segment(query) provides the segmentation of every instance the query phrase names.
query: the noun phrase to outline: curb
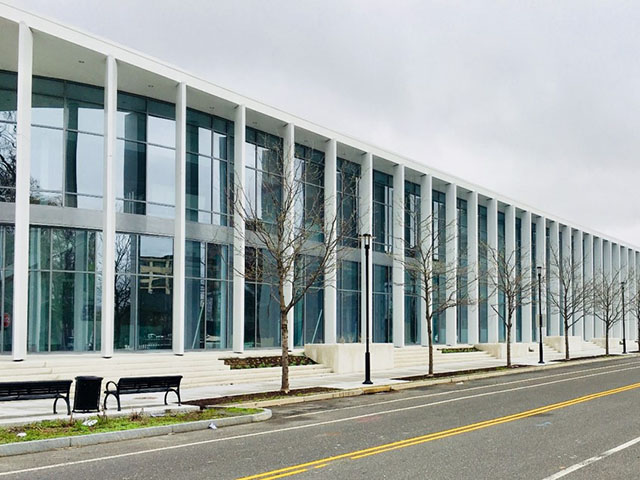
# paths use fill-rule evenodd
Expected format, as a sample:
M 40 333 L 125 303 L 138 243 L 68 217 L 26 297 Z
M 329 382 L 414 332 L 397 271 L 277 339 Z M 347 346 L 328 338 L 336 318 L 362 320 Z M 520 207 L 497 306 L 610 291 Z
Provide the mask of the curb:
M 207 429 L 213 421 L 217 428 L 265 421 L 271 418 L 272 413 L 269 409 L 265 409 L 258 413 L 233 417 L 197 421 L 119 431 L 99 433 L 22 442 L 0 445 L 0 457 L 43 452 L 63 448 L 93 445 L 120 441 L 124 440 L 135 439 L 201 430 Z
M 281 406 L 324 400 L 357 396 L 382 392 L 399 391 L 433 385 L 456 383 L 468 381 L 539 371 L 577 365 L 616 360 L 626 357 L 640 357 L 639 353 L 629 353 L 625 355 L 614 355 L 607 357 L 591 358 L 587 357 L 574 360 L 570 362 L 554 362 L 539 366 L 535 365 L 507 370 L 473 373 L 462 375 L 455 375 L 455 371 L 451 372 L 452 376 L 429 379 L 409 381 L 403 383 L 383 384 L 345 390 L 337 392 L 332 392 L 296 397 L 240 403 L 227 404 L 223 406 L 234 406 L 244 408 L 257 408 Z

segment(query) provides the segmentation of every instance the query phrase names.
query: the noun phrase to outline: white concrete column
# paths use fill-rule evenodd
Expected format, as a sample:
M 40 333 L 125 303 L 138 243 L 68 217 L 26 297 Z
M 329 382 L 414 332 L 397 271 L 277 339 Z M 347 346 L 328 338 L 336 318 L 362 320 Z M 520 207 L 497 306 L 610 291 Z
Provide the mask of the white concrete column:
M 458 260 L 458 230 L 457 207 L 457 186 L 452 183 L 447 185 L 445 195 L 446 239 L 446 263 L 447 267 L 446 296 L 454 302 L 457 300 L 457 282 Z M 447 345 L 456 345 L 458 337 L 457 326 L 457 308 L 453 307 L 447 309 L 445 314 L 446 322 L 446 328 L 445 341 Z
M 540 289 L 540 294 L 541 298 L 538 299 L 538 304 L 537 321 L 539 322 L 540 316 L 542 316 L 542 333 L 543 337 L 547 335 L 546 328 L 546 317 L 547 301 L 546 289 L 547 285 L 546 281 L 547 271 L 546 246 L 546 219 L 543 217 L 538 217 L 536 221 L 536 269 L 541 266 L 542 270 L 541 279 L 543 283 Z M 540 328 L 540 325 L 538 325 L 538 332 Z
M 17 98 L 17 126 L 16 151 L 17 155 L 16 174 L 15 231 L 14 254 L 14 262 L 12 352 L 12 359 L 19 362 L 27 356 L 28 310 L 28 269 L 29 265 L 30 183 L 32 80 L 33 50 L 33 38 L 31 29 L 22 21 L 19 26 L 18 53 Z
M 575 301 L 576 296 L 580 296 L 584 286 L 584 264 L 583 241 L 583 231 L 573 229 L 574 246 L 572 252 L 573 257 L 574 269 L 576 275 L 573 286 L 574 304 L 579 303 Z M 573 328 L 573 335 L 579 336 L 583 339 L 585 338 L 584 319 L 586 307 L 583 296 L 583 301 L 580 307 L 579 318 L 576 322 Z
M 488 304 L 488 343 L 498 343 L 499 339 L 499 322 L 502 321 L 499 317 L 497 311 L 499 304 L 499 298 L 497 286 L 498 266 L 495 261 L 492 261 L 492 252 L 498 252 L 498 201 L 490 198 L 487 202 L 487 242 L 489 258 L 487 272 L 488 278 L 493 280 L 489 281 Z
M 433 238 L 432 219 L 433 221 L 432 208 L 433 208 L 432 201 L 433 192 L 432 187 L 432 175 L 426 174 L 421 177 L 420 196 L 420 213 L 419 234 L 419 241 L 422 245 L 421 250 L 426 253 L 430 247 Z M 420 341 L 422 346 L 428 346 L 429 341 L 427 323 L 425 315 L 428 300 L 430 305 L 432 300 L 431 295 L 424 295 L 424 285 L 422 285 L 420 307 L 421 316 L 420 325 Z M 419 283 L 423 284 L 423 279 L 421 278 Z M 431 281 L 429 286 L 433 287 L 433 282 Z M 432 270 L 428 267 L 427 271 Z
M 604 243 L 602 239 L 598 237 L 594 237 L 593 240 L 594 250 L 593 248 L 594 267 L 593 271 L 595 282 L 601 282 L 604 276 L 606 277 L 604 265 Z M 600 338 L 604 336 L 603 322 L 594 314 L 594 335 L 596 338 Z
M 640 288 L 640 252 L 635 251 L 634 254 L 634 267 L 635 289 L 636 295 L 640 295 L 639 286 Z M 635 327 L 635 338 L 638 343 L 637 344 L 638 349 L 640 352 L 640 337 L 637 335 L 640 334 L 639 329 L 640 317 L 636 316 L 635 321 L 636 322 Z
M 593 252 L 594 248 L 592 235 L 585 233 L 584 236 L 583 268 L 584 274 L 584 281 L 583 286 L 587 288 L 591 288 L 594 277 L 594 263 Z M 586 309 L 584 319 L 584 339 L 588 341 L 594 337 L 594 326 L 593 305 L 591 304 L 591 295 L 589 298 L 585 298 L 585 307 Z
M 553 260 L 554 256 L 561 259 L 561 253 L 559 247 L 559 224 L 553 220 L 549 226 L 549 249 L 551 258 L 547 259 L 548 267 L 550 271 L 549 282 L 549 288 L 552 296 L 559 298 L 560 286 L 558 279 L 558 265 L 554 265 L 555 261 Z M 547 309 L 548 308 L 550 312 L 550 322 L 548 335 L 552 336 L 556 336 L 560 335 L 560 314 L 549 298 Z
M 562 270 L 569 264 L 570 266 L 572 257 L 571 234 L 571 228 L 563 224 L 560 229 L 563 238 L 562 247 L 560 254 L 560 266 Z M 559 332 L 564 335 L 564 320 L 560 311 L 558 311 L 560 324 Z M 570 275 L 572 273 L 563 271 L 560 278 L 562 278 L 566 275 Z M 569 329 L 569 335 L 573 335 L 571 327 Z M 573 318 L 569 318 L 568 323 L 570 324 L 573 320 Z M 561 282 L 558 282 L 560 290 L 562 290 Z
M 360 234 L 373 234 L 373 157 L 371 153 L 365 153 L 362 158 L 361 177 L 359 185 L 360 201 L 359 205 L 360 211 Z M 372 300 L 373 272 L 373 240 L 369 255 L 369 296 L 365 295 L 367 290 L 365 285 L 366 273 L 366 269 L 364 249 L 361 250 L 361 341 L 363 344 L 366 340 L 365 334 L 366 330 L 366 314 L 367 302 L 369 306 L 369 328 L 371 342 L 373 338 L 373 304 Z
M 116 136 L 117 92 L 118 85 L 117 63 L 113 55 L 106 58 L 104 94 L 104 146 L 103 169 L 103 238 L 102 293 L 101 336 L 101 352 L 103 357 L 109 358 L 113 355 L 114 343 L 115 285 L 115 246 L 116 224 L 115 200 Z
M 628 307 L 629 303 L 628 302 L 632 297 L 633 293 L 632 284 L 629 280 L 629 273 L 630 271 L 628 261 L 628 252 L 626 247 L 620 246 L 620 259 L 621 281 L 625 281 L 625 301 L 628 305 L 625 305 L 625 317 L 624 324 L 627 340 L 629 340 L 629 329 L 631 314 Z M 622 322 L 621 327 L 622 329 Z
M 185 305 L 185 261 L 186 235 L 185 231 L 186 223 L 186 122 L 187 90 L 186 85 L 183 81 L 176 88 L 176 143 L 175 162 L 175 209 L 174 232 L 174 278 L 173 285 L 174 289 L 173 300 L 172 350 L 175 355 L 184 355 Z
M 611 278 L 619 283 L 623 280 L 624 277 L 622 271 L 621 260 L 621 256 L 620 245 L 616 243 L 617 244 L 610 243 L 611 247 L 611 261 L 612 259 L 611 268 Z M 613 324 L 612 331 L 612 336 L 616 338 L 622 338 L 621 320 Z
M 284 127 L 283 144 L 284 149 L 283 156 L 283 170 L 285 190 L 287 196 L 286 189 L 291 188 L 292 192 L 296 192 L 295 181 L 295 128 L 293 123 L 289 123 Z M 287 315 L 288 333 L 288 349 L 293 351 L 294 345 L 294 309 L 290 309 Z M 293 291 L 294 271 L 290 271 L 284 287 L 284 295 L 285 303 L 291 303 L 293 296 Z M 285 222 L 285 235 L 292 240 L 294 234 L 293 229 L 296 224 L 295 209 L 290 209 L 289 216 Z M 285 254 L 289 257 L 294 255 L 292 246 Z
M 467 197 L 467 248 L 468 270 L 467 281 L 470 303 L 467 309 L 468 321 L 468 343 L 472 345 L 479 343 L 479 311 L 478 307 L 479 295 L 479 275 L 478 234 L 478 196 L 477 192 L 470 192 Z
M 334 138 L 327 141 L 325 156 L 324 175 L 324 197 L 325 243 L 330 246 L 334 246 L 337 236 L 339 226 L 337 210 L 337 143 Z M 328 344 L 335 344 L 337 340 L 337 252 L 334 247 L 325 265 L 324 278 L 324 342 Z
M 627 261 L 628 265 L 628 274 L 630 293 L 630 298 L 635 298 L 637 294 L 635 253 L 630 247 L 627 251 L 628 257 Z M 628 324 L 629 328 L 628 334 L 628 338 L 634 341 L 637 339 L 637 327 L 635 313 L 631 310 L 629 316 L 629 320 Z
M 525 283 L 531 286 L 531 279 L 533 275 L 531 261 L 531 253 L 532 221 L 530 212 L 525 211 L 522 215 L 521 220 L 521 248 L 520 252 L 521 272 L 522 277 Z M 528 343 L 532 342 L 532 307 L 531 303 L 532 297 L 532 292 L 531 289 L 522 292 L 524 303 L 522 307 L 522 343 Z
M 233 263 L 234 267 L 233 282 L 233 351 L 239 353 L 244 351 L 245 295 L 245 223 L 241 211 L 236 207 L 234 211 L 234 236 Z M 244 105 L 238 105 L 235 110 L 234 119 L 234 196 L 236 205 L 243 205 L 246 210 L 245 174 L 245 165 L 246 109 Z
M 516 270 L 516 207 L 509 205 L 505 209 L 505 259 L 509 264 L 509 270 L 515 274 Z M 512 319 L 511 342 L 515 342 L 516 338 L 516 314 L 514 311 L 514 316 Z M 506 333 L 506 327 L 505 329 L 505 335 Z
M 405 173 L 403 165 L 395 165 L 393 172 L 393 239 L 392 294 L 393 342 L 395 347 L 404 347 L 405 343 L 405 313 L 404 304 L 405 286 L 404 253 L 405 240 L 404 236 L 405 232 L 405 198 Z

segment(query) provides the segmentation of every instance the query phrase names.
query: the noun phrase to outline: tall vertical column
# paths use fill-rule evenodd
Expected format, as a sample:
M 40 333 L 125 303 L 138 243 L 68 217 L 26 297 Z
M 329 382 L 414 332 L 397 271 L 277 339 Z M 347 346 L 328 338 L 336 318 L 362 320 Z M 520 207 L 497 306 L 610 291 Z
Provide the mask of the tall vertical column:
M 559 224 L 555 221 L 551 221 L 549 227 L 549 250 L 551 258 L 547 259 L 549 270 L 549 289 L 551 298 L 559 298 L 560 294 L 560 286 L 558 278 L 559 272 L 559 265 L 561 262 L 562 254 L 559 248 Z M 551 301 L 547 301 L 550 314 L 549 330 L 548 334 L 551 336 L 556 336 L 560 335 L 560 315 L 559 310 L 555 307 Z
M 640 252 L 635 251 L 633 254 L 634 260 L 634 279 L 635 289 L 636 295 L 640 295 Z M 640 318 L 636 314 L 635 319 L 635 338 L 637 343 L 638 351 L 640 351 Z
M 585 336 L 584 323 L 584 319 L 586 312 L 586 305 L 584 301 L 584 296 L 582 296 L 583 301 L 578 303 L 575 299 L 579 299 L 582 294 L 584 286 L 584 265 L 583 242 L 583 232 L 579 230 L 573 230 L 574 246 L 572 252 L 575 277 L 573 285 L 573 302 L 579 307 L 579 311 L 577 312 L 578 318 L 573 327 L 573 335 L 577 335 L 583 340 Z
M 284 148 L 283 157 L 283 170 L 285 190 L 285 195 L 289 195 L 288 190 L 292 193 L 297 191 L 295 184 L 295 168 L 294 164 L 295 152 L 295 128 L 293 123 L 288 123 L 284 129 L 283 144 Z M 289 244 L 293 237 L 294 233 L 293 229 L 296 221 L 295 214 L 296 216 L 295 208 L 291 208 L 287 213 L 288 217 L 285 222 L 285 236 L 289 238 Z M 288 350 L 294 349 L 294 309 L 290 309 L 287 315 L 288 333 Z M 285 303 L 290 303 L 293 297 L 293 289 L 294 273 L 292 269 L 288 274 L 284 287 L 284 297 Z M 286 257 L 294 256 L 292 245 L 286 252 Z
M 512 278 L 516 278 L 516 207 L 509 205 L 505 209 L 505 259 L 508 264 L 509 273 L 513 271 Z M 516 338 L 517 321 L 515 313 L 513 318 L 511 319 L 512 323 L 511 334 L 511 342 L 515 342 Z
M 470 300 L 468 308 L 468 343 L 472 345 L 479 343 L 479 311 L 478 307 L 479 297 L 479 275 L 478 234 L 478 196 L 477 192 L 469 192 L 467 199 L 467 257 L 468 261 L 467 282 L 468 295 Z
M 595 283 L 602 282 L 606 276 L 604 266 L 604 243 L 601 237 L 593 237 L 593 243 L 594 247 L 593 250 L 594 266 L 593 273 Z M 595 338 L 600 338 L 604 336 L 603 322 L 599 317 L 600 312 L 595 311 L 598 307 L 594 305 L 594 334 Z
M 13 319 L 12 339 L 13 345 L 12 356 L 15 361 L 23 360 L 26 356 L 27 352 L 28 310 L 28 271 L 30 211 L 29 207 L 30 185 L 32 80 L 33 48 L 33 38 L 31 29 L 22 21 L 19 26 L 18 54 L 17 103 L 17 139 L 16 152 L 17 156 L 16 171 L 15 232 L 14 252 Z
M 603 239 L 603 269 L 605 277 L 609 283 L 613 281 L 613 272 L 612 255 L 613 251 L 611 242 Z M 613 327 L 610 331 L 610 337 L 615 337 Z M 605 333 L 603 328 L 603 335 Z
M 373 157 L 371 153 L 365 153 L 363 156 L 361 172 L 361 178 L 359 186 L 360 200 L 360 234 L 373 234 L 373 217 L 372 213 L 373 205 Z M 372 287 L 373 283 L 373 249 L 371 248 L 369 252 L 369 284 L 368 288 L 369 296 L 366 295 L 367 289 L 365 284 L 366 274 L 366 267 L 364 249 L 362 249 L 361 262 L 361 325 L 361 342 L 365 341 L 366 320 L 367 303 L 369 314 L 369 331 L 372 339 L 373 335 L 372 321 L 373 317 Z
M 404 347 L 405 343 L 405 310 L 404 308 L 405 280 L 404 262 L 405 258 L 404 248 L 405 242 L 404 235 L 405 231 L 404 226 L 405 209 L 404 202 L 405 173 L 403 165 L 395 165 L 393 172 L 393 240 L 392 293 L 393 342 L 395 347 Z
M 421 177 L 420 198 L 420 222 L 418 227 L 419 231 L 419 240 L 422 252 L 428 252 L 433 240 L 432 219 L 432 197 L 433 193 L 432 188 L 432 175 L 426 174 Z M 420 325 L 420 339 L 422 346 L 428 346 L 429 342 L 427 321 L 425 315 L 428 305 L 431 312 L 432 298 L 431 294 L 424 295 L 425 290 L 424 279 L 420 278 L 419 280 L 422 286 L 421 292 L 424 292 L 421 296 L 420 307 L 421 316 Z M 422 268 L 426 272 L 431 271 L 430 264 L 427 268 Z M 426 261 L 430 262 L 432 258 L 427 258 Z M 431 280 L 429 286 L 434 286 Z
M 114 343 L 115 278 L 115 244 L 116 224 L 115 201 L 115 167 L 117 96 L 117 62 L 113 56 L 108 56 L 106 60 L 104 92 L 104 146 L 103 169 L 103 236 L 102 291 L 101 336 L 101 352 L 103 357 L 109 358 L 113 355 Z
M 175 209 L 174 232 L 174 276 L 172 346 L 173 353 L 177 355 L 184 355 L 185 286 L 186 210 L 186 121 L 187 91 L 186 84 L 183 82 L 177 85 L 176 98 L 176 137 L 175 168 Z
M 612 267 L 611 268 L 612 280 L 617 282 L 619 284 L 624 278 L 621 262 L 621 250 L 620 245 L 616 243 L 617 244 L 611 244 L 611 263 Z M 616 338 L 622 338 L 622 324 L 620 320 L 613 325 L 612 332 L 612 336 Z
M 457 282 L 458 260 L 458 229 L 457 206 L 457 186 L 451 182 L 446 188 L 445 196 L 446 204 L 445 214 L 446 220 L 446 235 L 445 239 L 446 243 L 446 297 L 454 302 L 457 302 Z M 447 345 L 456 345 L 458 337 L 457 326 L 457 308 L 453 307 L 446 310 L 446 331 L 445 340 Z
M 523 291 L 522 293 L 524 304 L 522 307 L 522 343 L 528 343 L 532 342 L 532 313 L 531 302 L 533 293 L 531 289 L 532 268 L 531 261 L 531 253 L 532 247 L 531 242 L 532 232 L 531 213 L 527 211 L 522 214 L 521 223 L 521 248 L 520 252 L 521 274 L 525 285 L 529 285 L 529 291 Z
M 324 175 L 324 210 L 326 245 L 335 246 L 339 225 L 339 219 L 337 205 L 337 143 L 334 138 L 327 141 L 325 156 Z M 324 290 L 323 294 L 324 310 L 324 342 L 328 344 L 335 344 L 337 340 L 337 251 L 333 248 L 325 265 L 324 276 Z
M 636 270 L 635 253 L 633 249 L 629 248 L 627 251 L 628 257 L 627 261 L 628 267 L 628 280 L 630 291 L 630 298 L 635 299 L 637 294 Z M 628 324 L 629 328 L 629 333 L 628 337 L 634 342 L 637 338 L 637 327 L 635 313 L 630 308 L 629 320 Z
M 584 280 L 583 287 L 589 291 L 592 286 L 594 278 L 594 266 L 593 251 L 594 247 L 593 242 L 593 235 L 585 233 L 584 236 L 583 266 L 584 276 Z M 593 296 L 591 293 L 584 301 L 585 312 L 583 322 L 584 320 L 584 339 L 588 341 L 594 337 L 594 321 L 592 300 Z
M 233 260 L 234 269 L 233 278 L 233 351 L 239 353 L 244 351 L 245 289 L 245 222 L 241 210 L 246 210 L 245 173 L 245 161 L 246 111 L 245 105 L 238 105 L 235 110 L 234 121 L 234 197 L 236 205 L 234 209 L 234 237 Z
M 537 322 L 542 316 L 542 331 L 543 337 L 547 335 L 546 328 L 546 311 L 547 307 L 546 296 L 546 278 L 547 270 L 546 247 L 546 219 L 543 217 L 538 217 L 536 221 L 536 270 L 539 266 L 542 269 L 541 280 L 543 284 L 540 289 L 540 298 L 538 300 Z
M 559 273 L 560 275 L 559 279 L 566 281 L 567 275 L 570 277 L 571 273 L 564 270 L 571 267 L 572 263 L 572 248 L 571 244 L 572 240 L 571 233 L 571 228 L 565 225 L 562 225 L 560 230 L 563 238 L 562 247 L 560 254 L 560 269 Z M 559 310 L 559 315 L 560 327 L 559 332 L 564 336 L 564 324 L 565 320 Z M 572 318 L 568 318 L 567 323 L 570 325 L 575 320 Z M 563 290 L 563 288 L 560 281 L 558 281 L 560 290 Z M 570 327 L 568 334 L 573 335 L 572 330 L 574 330 Z M 564 291 L 562 291 L 562 295 L 564 295 Z
M 497 343 L 499 340 L 499 325 L 500 319 L 497 311 L 499 307 L 498 282 L 498 266 L 496 261 L 498 256 L 498 201 L 495 199 L 488 199 L 487 204 L 487 247 L 489 258 L 487 272 L 488 278 L 493 280 L 489 280 L 488 309 L 488 343 Z

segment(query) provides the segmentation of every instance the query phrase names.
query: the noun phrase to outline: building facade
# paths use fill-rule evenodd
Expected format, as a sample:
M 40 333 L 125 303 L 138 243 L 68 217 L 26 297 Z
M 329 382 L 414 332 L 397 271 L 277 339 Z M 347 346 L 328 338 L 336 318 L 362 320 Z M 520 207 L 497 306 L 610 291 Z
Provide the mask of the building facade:
M 344 243 L 351 251 L 304 296 L 290 316 L 290 346 L 357 343 L 363 341 L 364 312 L 369 302 L 373 341 L 401 346 L 427 344 L 419 282 L 403 261 L 420 239 L 415 217 L 433 218 L 433 231 L 447 232 L 433 257 L 459 268 L 454 284 L 435 277 L 433 296 L 463 295 L 483 300 L 447 310 L 433 318 L 433 342 L 451 345 L 505 342 L 505 331 L 500 309 L 490 308 L 505 302 L 485 282 L 492 266 L 487 257 L 487 246 L 516 259 L 519 273 L 534 275 L 538 264 L 549 278 L 542 296 L 516 311 L 514 341 L 526 344 L 537 340 L 536 316 L 541 304 L 547 335 L 562 335 L 561 317 L 547 298 L 560 288 L 550 271 L 553 251 L 582 264 L 579 282 L 587 282 L 600 273 L 634 279 L 640 265 L 640 253 L 636 247 L 538 210 L 419 163 L 311 123 L 232 92 L 140 54 L 9 6 L 0 5 L 0 305 L 3 321 L 0 327 L 0 351 L 16 360 L 47 352 L 98 352 L 106 358 L 124 351 L 159 350 L 179 354 L 196 350 L 242 350 L 280 346 L 279 311 L 273 295 L 275 284 L 269 273 L 256 268 L 265 252 L 246 237 L 243 219 L 228 199 L 241 189 L 266 222 L 271 215 L 266 198 L 285 173 L 271 160 L 277 151 L 289 149 L 302 162 L 311 162 L 320 174 L 301 176 L 306 198 L 321 198 L 326 218 L 355 219 L 345 223 Z M 589 311 L 569 332 L 586 340 L 603 336 L 603 324 Z M 369 296 L 365 295 L 364 268 L 358 236 L 373 233 Z M 636 339 L 637 318 L 626 316 L 627 338 Z M 612 336 L 620 337 L 621 323 L 615 324 Z M 631 296 L 636 282 L 629 282 Z

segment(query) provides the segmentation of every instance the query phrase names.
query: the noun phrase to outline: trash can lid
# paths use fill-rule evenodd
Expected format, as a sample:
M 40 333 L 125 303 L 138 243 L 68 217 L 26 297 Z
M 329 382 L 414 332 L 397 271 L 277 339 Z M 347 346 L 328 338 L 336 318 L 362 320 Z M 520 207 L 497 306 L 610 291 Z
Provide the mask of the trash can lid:
M 98 380 L 102 381 L 103 379 L 103 377 L 95 376 L 79 376 L 75 377 L 76 382 L 77 381 L 98 381 Z

